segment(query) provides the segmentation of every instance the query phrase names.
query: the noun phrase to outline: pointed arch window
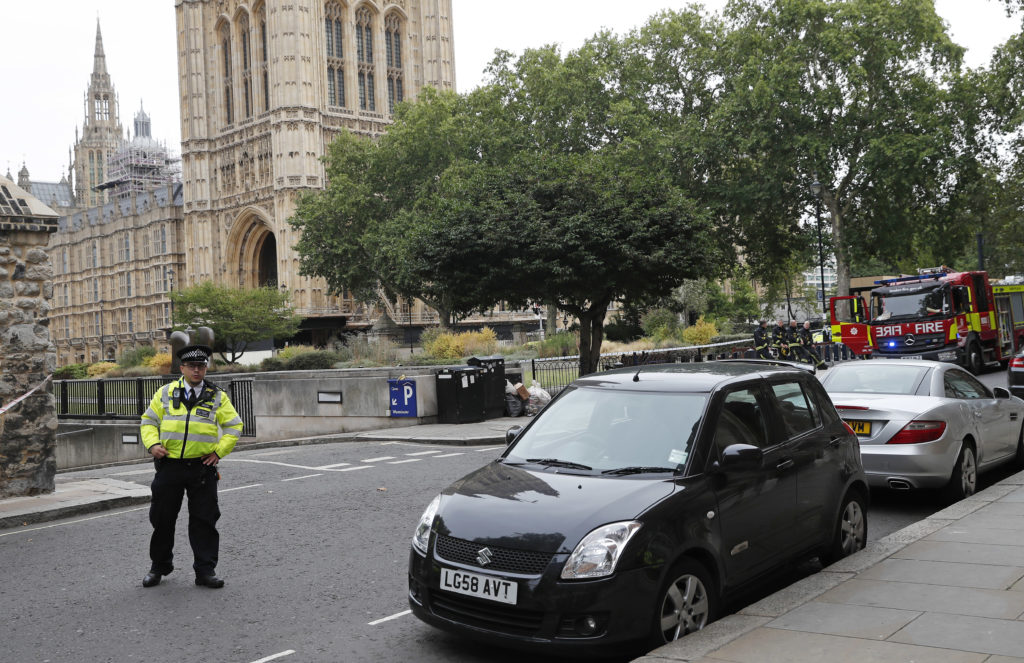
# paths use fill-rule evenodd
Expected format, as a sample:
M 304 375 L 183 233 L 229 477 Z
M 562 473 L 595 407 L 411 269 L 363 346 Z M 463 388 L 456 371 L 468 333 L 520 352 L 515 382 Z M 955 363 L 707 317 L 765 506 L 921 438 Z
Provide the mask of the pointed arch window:
M 249 32 L 250 28 L 249 20 L 247 15 L 243 14 L 239 19 L 238 24 L 241 63 L 241 72 L 243 99 L 242 105 L 245 119 L 251 117 L 253 113 L 252 92 L 252 78 L 251 59 L 250 36 Z
M 375 111 L 375 102 L 373 50 L 373 15 L 365 6 L 356 11 L 356 44 L 358 67 L 359 109 L 364 110 Z
M 342 107 L 346 106 L 344 44 L 343 37 L 342 6 L 336 2 L 328 2 L 325 6 L 325 17 L 324 22 L 326 59 L 327 63 L 327 105 Z
M 262 109 L 264 112 L 270 109 L 269 79 L 268 72 L 268 57 L 267 26 L 264 11 L 261 7 L 258 16 L 260 31 L 260 56 L 259 73 L 261 81 L 263 106 Z
M 402 21 L 400 15 L 396 12 L 392 12 L 385 21 L 385 36 L 389 113 L 393 113 L 395 104 L 404 100 L 402 53 L 401 49 Z
M 221 29 L 222 71 L 222 88 L 224 96 L 224 116 L 225 124 L 229 125 L 233 123 L 233 92 L 231 58 L 231 40 L 228 26 L 224 25 Z

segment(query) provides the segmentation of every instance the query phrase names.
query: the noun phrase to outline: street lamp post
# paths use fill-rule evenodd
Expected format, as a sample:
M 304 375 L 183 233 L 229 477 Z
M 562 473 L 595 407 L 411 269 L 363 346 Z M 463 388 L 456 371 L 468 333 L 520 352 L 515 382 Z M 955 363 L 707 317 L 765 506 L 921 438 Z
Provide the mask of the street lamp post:
M 810 186 L 810 189 L 816 200 L 816 220 L 819 256 L 820 279 L 823 316 L 827 314 L 827 305 L 825 295 L 824 260 L 823 259 L 823 246 L 821 230 L 821 217 L 822 185 L 816 178 Z

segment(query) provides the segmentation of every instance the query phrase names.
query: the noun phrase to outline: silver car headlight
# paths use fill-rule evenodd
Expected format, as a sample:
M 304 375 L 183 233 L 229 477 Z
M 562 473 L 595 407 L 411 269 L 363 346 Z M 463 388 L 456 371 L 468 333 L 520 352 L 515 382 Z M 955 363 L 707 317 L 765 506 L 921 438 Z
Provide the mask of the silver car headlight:
M 431 527 L 439 505 L 441 495 L 437 495 L 429 504 L 424 511 L 415 530 L 412 540 L 413 547 L 423 554 L 427 555 Z
M 570 556 L 562 570 L 561 578 L 567 580 L 604 577 L 614 572 L 622 551 L 630 539 L 641 528 L 641 523 L 636 521 L 625 521 L 602 526 L 592 531 L 583 538 Z

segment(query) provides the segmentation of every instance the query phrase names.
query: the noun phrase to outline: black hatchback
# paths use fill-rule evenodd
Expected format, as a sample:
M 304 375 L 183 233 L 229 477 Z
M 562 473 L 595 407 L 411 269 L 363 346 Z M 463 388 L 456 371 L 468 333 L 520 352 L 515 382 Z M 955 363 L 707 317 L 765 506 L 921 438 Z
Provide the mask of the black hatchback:
M 429 624 L 490 642 L 560 652 L 607 652 L 641 642 L 652 648 L 702 628 L 715 619 L 726 595 L 797 558 L 818 555 L 826 563 L 864 548 L 868 494 L 856 435 L 844 424 L 814 374 L 793 365 L 748 360 L 622 368 L 581 378 L 560 393 L 528 426 L 509 430 L 509 447 L 501 457 L 447 487 L 426 507 L 414 534 L 409 564 L 409 600 L 413 613 Z

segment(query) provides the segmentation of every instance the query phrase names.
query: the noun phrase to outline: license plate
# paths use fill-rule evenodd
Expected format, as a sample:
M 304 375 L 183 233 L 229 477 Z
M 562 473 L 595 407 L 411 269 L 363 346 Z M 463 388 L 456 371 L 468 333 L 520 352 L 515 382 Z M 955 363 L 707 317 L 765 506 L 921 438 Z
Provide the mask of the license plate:
M 454 569 L 442 568 L 440 586 L 442 590 L 514 605 L 517 600 L 517 583 L 493 577 Z
M 904 355 L 900 357 L 901 359 L 912 360 L 919 360 L 923 359 L 923 355 Z
M 846 422 L 853 430 L 857 435 L 870 435 L 871 429 L 871 422 L 867 421 L 850 420 L 846 420 Z

